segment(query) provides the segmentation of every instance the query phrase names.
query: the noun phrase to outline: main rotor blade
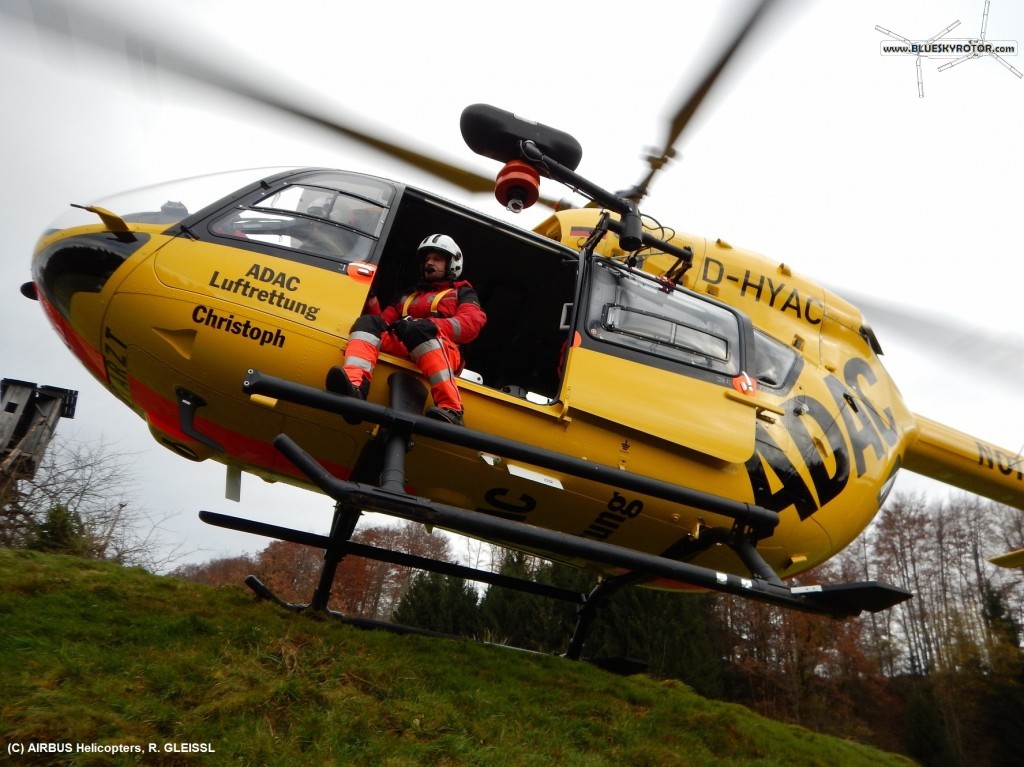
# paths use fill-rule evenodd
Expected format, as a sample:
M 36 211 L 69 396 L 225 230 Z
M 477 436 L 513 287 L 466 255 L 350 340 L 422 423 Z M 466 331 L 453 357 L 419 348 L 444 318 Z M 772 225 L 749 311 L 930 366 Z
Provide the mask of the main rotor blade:
M 842 289 L 836 291 L 859 308 L 866 319 L 879 334 L 881 345 L 885 347 L 885 336 L 901 336 L 927 355 L 944 359 L 958 370 L 973 368 L 992 376 L 994 380 L 1018 381 L 1024 369 L 1024 336 L 1004 331 L 995 331 L 954 322 L 936 312 L 922 309 L 911 309 L 867 295 Z
M 626 196 L 638 202 L 648 193 L 649 186 L 655 175 L 675 155 L 675 147 L 683 132 L 730 62 L 750 37 L 752 32 L 760 25 L 770 4 L 770 0 L 761 0 L 747 19 L 735 32 L 731 42 L 727 43 L 712 62 L 703 78 L 677 108 L 670 123 L 667 137 L 663 147 L 648 157 L 650 169 L 645 177 Z
M 217 44 L 204 45 L 196 39 L 197 33 L 191 29 L 187 36 L 169 34 L 158 39 L 128 25 L 119 17 L 97 5 L 82 4 L 70 6 L 61 0 L 45 3 L 30 3 L 27 10 L 15 3 L 0 3 L 0 15 L 31 24 L 53 35 L 84 43 L 103 52 L 125 55 L 144 65 L 158 67 L 201 84 L 238 96 L 377 150 L 408 165 L 474 193 L 491 191 L 494 187 L 494 176 L 487 176 L 414 147 L 410 141 L 388 136 L 384 130 L 336 110 L 326 110 L 319 104 L 324 100 L 296 83 L 286 83 L 276 74 L 262 77 L 255 72 L 260 68 L 255 61 L 223 63 L 197 51 L 216 50 Z

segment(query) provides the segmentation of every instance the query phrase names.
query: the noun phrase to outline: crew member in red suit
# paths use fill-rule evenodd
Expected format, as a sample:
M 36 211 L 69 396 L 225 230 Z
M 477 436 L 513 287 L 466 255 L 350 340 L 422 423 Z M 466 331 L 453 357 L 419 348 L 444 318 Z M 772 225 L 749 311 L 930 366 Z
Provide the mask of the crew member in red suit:
M 330 392 L 366 399 L 379 352 L 412 359 L 428 379 L 434 405 L 426 411 L 426 416 L 463 426 L 463 407 L 455 379 L 464 367 L 460 345 L 473 341 L 486 323 L 486 315 L 480 305 L 477 293 L 469 282 L 459 279 L 464 267 L 463 253 L 453 238 L 444 234 L 432 234 L 421 242 L 416 253 L 421 270 L 419 285 L 405 293 L 393 304 L 382 309 L 375 296 L 369 298 L 362 314 L 353 325 L 346 348 L 343 365 L 332 367 L 326 377 L 326 387 Z

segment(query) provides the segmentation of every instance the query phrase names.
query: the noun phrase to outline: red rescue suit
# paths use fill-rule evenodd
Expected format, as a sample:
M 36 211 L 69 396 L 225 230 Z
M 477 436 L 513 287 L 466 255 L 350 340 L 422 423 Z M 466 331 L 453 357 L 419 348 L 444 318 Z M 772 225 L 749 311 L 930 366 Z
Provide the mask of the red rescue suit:
M 460 394 L 454 380 L 464 367 L 460 345 L 474 341 L 486 323 L 486 313 L 482 310 L 475 290 L 468 281 L 434 281 L 421 284 L 414 290 L 403 295 L 398 301 L 382 310 L 375 296 L 369 299 L 362 315 L 353 326 L 345 352 L 343 367 L 352 384 L 366 394 L 380 351 L 412 360 L 427 378 L 435 407 L 463 411 Z

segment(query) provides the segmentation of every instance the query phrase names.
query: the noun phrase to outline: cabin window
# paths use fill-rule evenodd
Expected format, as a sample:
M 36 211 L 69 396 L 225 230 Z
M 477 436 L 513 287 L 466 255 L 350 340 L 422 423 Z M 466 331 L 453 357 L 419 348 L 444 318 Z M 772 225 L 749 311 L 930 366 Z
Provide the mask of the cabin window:
M 612 262 L 596 261 L 594 267 L 587 327 L 591 337 L 656 356 L 730 376 L 740 374 L 740 345 L 741 329 L 738 317 L 728 309 L 683 289 L 665 290 L 663 286 L 645 275 L 630 271 Z

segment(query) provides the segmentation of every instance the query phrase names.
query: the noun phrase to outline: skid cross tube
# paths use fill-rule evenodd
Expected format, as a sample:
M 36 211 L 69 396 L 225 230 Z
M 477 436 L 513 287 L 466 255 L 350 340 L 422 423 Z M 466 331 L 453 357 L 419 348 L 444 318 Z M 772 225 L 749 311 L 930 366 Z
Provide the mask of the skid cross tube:
M 648 578 L 644 573 L 633 572 L 602 580 L 587 596 L 577 612 L 577 622 L 564 657 L 574 660 L 580 660 L 582 649 L 599 609 L 603 607 L 612 595 L 622 589 L 642 582 Z
M 328 544 L 325 550 L 324 561 L 319 580 L 309 606 L 315 610 L 327 610 L 334 579 L 338 566 L 348 553 L 347 545 L 357 525 L 361 512 L 357 507 L 338 501 L 333 519 Z
M 770 535 L 780 520 L 777 513 L 759 506 L 734 500 L 584 460 L 514 441 L 352 398 L 335 395 L 324 391 L 250 370 L 242 384 L 246 393 L 263 395 L 345 416 L 355 417 L 390 428 L 397 422 L 409 425 L 411 432 L 459 446 L 491 453 L 620 488 L 652 496 L 730 518 L 757 532 L 761 538 Z

